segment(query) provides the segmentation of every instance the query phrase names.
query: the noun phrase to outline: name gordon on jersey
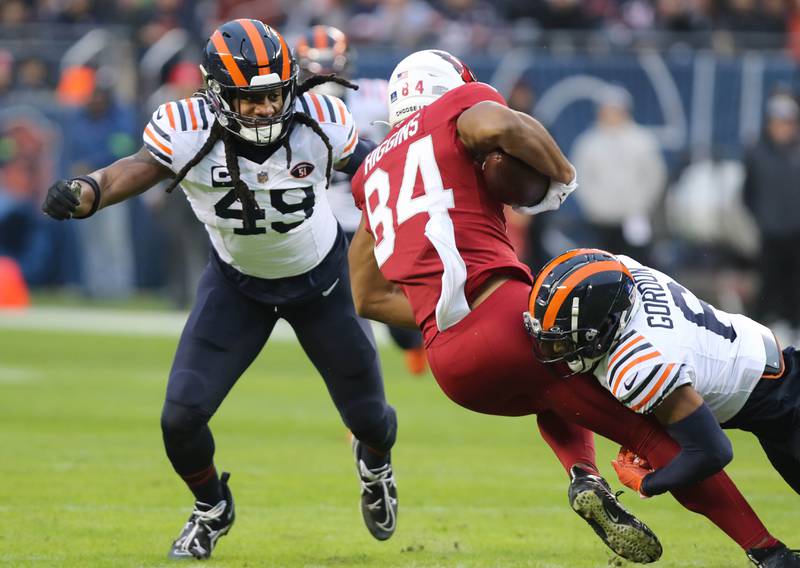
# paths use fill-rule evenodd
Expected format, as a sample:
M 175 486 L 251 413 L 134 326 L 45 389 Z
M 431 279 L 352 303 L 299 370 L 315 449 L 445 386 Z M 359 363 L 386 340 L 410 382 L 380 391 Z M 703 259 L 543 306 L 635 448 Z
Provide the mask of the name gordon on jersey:
M 417 115 L 391 136 L 385 140 L 375 149 L 368 155 L 365 161 L 365 174 L 382 158 L 384 154 L 415 135 L 419 128 Z
M 669 306 L 668 294 L 663 287 L 658 281 L 647 269 L 633 268 L 631 271 L 638 291 L 640 295 L 644 311 L 648 314 L 647 323 L 650 327 L 658 328 L 673 329 L 674 327 Z

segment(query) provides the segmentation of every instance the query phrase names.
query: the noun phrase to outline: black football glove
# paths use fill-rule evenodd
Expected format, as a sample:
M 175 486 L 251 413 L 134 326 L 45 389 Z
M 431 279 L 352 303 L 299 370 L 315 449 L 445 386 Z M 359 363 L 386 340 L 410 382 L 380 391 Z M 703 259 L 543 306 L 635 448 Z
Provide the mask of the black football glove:
M 42 211 L 49 216 L 57 220 L 61 220 L 70 219 L 80 203 L 79 197 L 75 194 L 80 192 L 80 186 L 77 181 L 59 180 L 49 188 L 45 199 L 42 206 Z

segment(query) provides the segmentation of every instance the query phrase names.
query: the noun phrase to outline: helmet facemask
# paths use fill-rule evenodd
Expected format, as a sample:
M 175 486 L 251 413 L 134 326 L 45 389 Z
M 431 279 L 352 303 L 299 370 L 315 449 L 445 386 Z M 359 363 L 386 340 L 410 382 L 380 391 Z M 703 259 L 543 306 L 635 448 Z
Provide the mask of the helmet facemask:
M 533 350 L 536 357 L 542 363 L 564 362 L 571 372 L 567 376 L 583 372 L 593 372 L 611 350 L 638 306 L 634 282 L 628 271 L 613 255 L 594 249 L 565 252 L 561 261 L 552 261 L 537 280 L 530 302 L 530 311 L 524 313 L 525 327 L 534 340 Z
M 254 77 L 249 87 L 226 86 L 206 74 L 208 98 L 214 111 L 223 127 L 248 142 L 257 145 L 267 145 L 279 141 L 288 131 L 294 112 L 295 101 L 296 69 L 287 81 L 281 81 L 277 74 Z M 247 116 L 240 112 L 240 101 L 244 99 L 254 102 L 259 102 L 273 98 L 279 92 L 282 102 L 280 111 L 271 116 Z
M 525 324 L 529 334 L 534 338 L 533 346 L 534 354 L 541 363 L 553 363 L 564 362 L 572 372 L 564 376 L 585 372 L 591 372 L 602 357 L 607 354 L 614 340 L 618 335 L 621 321 L 620 314 L 610 314 L 599 327 L 580 327 L 572 328 L 566 325 L 564 329 L 556 325 L 547 330 L 543 330 L 539 320 L 531 316 L 529 312 L 525 312 Z M 578 304 L 578 298 L 573 298 L 574 304 Z

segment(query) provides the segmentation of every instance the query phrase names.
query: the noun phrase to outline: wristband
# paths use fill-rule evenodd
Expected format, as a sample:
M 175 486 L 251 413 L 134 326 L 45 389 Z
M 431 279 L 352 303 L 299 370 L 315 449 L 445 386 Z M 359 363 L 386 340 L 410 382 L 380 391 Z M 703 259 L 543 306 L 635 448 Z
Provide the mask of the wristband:
M 95 179 L 89 176 L 80 176 L 72 179 L 71 181 L 81 181 L 87 183 L 92 189 L 94 193 L 94 199 L 89 213 L 82 217 L 73 217 L 76 219 L 85 219 L 95 214 L 99 206 L 101 195 L 99 185 Z

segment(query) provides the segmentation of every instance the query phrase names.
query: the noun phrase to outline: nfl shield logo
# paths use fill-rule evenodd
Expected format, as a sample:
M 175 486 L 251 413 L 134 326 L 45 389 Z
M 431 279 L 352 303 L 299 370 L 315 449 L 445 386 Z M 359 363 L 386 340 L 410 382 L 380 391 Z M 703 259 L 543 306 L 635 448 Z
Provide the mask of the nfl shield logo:
M 266 183 L 268 180 L 268 173 L 265 171 L 259 171 L 257 174 L 257 179 L 258 183 Z

